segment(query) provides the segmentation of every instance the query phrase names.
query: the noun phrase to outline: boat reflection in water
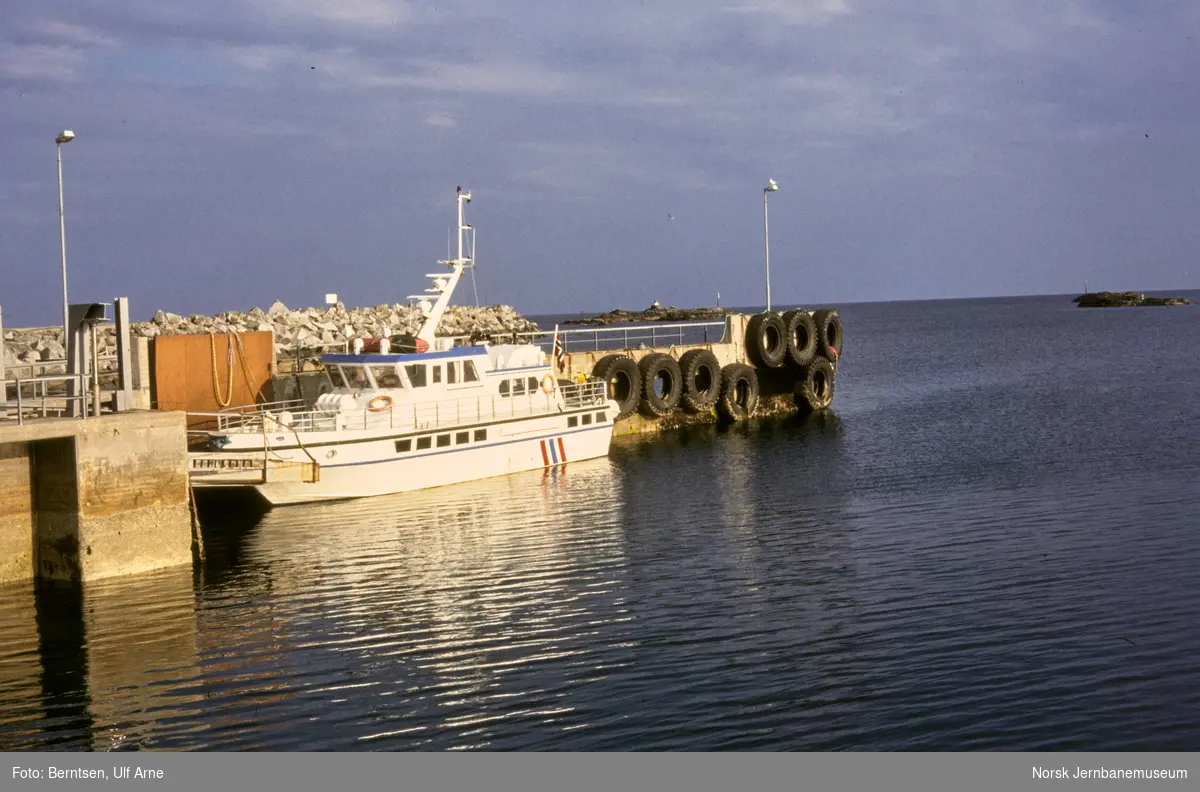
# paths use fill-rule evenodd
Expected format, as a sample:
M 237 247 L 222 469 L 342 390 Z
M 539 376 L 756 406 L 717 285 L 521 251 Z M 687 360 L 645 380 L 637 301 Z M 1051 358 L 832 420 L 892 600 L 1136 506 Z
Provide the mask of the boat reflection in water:
M 622 513 L 613 463 L 602 458 L 555 469 L 461 484 L 448 488 L 344 503 L 303 505 L 268 513 L 252 526 L 235 517 L 203 527 L 210 568 L 195 577 L 189 568 L 89 585 L 6 597 L 0 608 L 0 749 L 224 748 L 290 750 L 485 745 L 490 724 L 518 720 L 529 726 L 571 716 L 563 692 L 605 675 L 593 655 L 606 649 L 584 625 L 612 619 L 623 587 Z

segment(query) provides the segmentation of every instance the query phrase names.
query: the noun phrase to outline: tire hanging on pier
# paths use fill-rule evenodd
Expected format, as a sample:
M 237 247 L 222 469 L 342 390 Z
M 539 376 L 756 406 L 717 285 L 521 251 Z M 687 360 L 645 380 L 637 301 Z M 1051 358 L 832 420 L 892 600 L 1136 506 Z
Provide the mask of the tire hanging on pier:
M 642 395 L 642 379 L 638 364 L 629 355 L 613 354 L 601 358 L 593 369 L 593 377 L 606 383 L 607 396 L 618 402 L 619 412 L 614 420 L 626 418 L 638 409 Z
M 716 355 L 705 349 L 693 349 L 683 354 L 679 359 L 682 381 L 681 403 L 686 410 L 695 413 L 707 412 L 712 409 L 720 395 L 722 379 L 720 365 Z
M 814 312 L 813 317 L 816 327 L 819 353 L 836 365 L 841 356 L 843 341 L 842 325 L 838 311 L 832 308 L 823 308 Z
M 639 366 L 642 382 L 642 394 L 640 408 L 643 413 L 652 417 L 665 415 L 675 408 L 680 401 L 683 380 L 679 364 L 671 357 L 663 353 L 651 353 L 640 360 Z
M 752 414 L 757 406 L 759 395 L 758 379 L 754 368 L 746 364 L 734 363 L 723 367 L 721 371 L 721 392 L 717 405 L 720 416 L 728 421 L 737 422 L 747 420 Z
M 767 368 L 778 368 L 784 364 L 788 348 L 784 325 L 778 314 L 765 312 L 751 317 L 745 329 L 747 353 L 753 362 Z
M 823 356 L 817 356 L 812 361 L 806 371 L 795 398 L 797 406 L 802 412 L 819 412 L 829 407 L 833 399 L 835 387 L 835 369 L 832 363 Z
M 818 335 L 813 315 L 801 309 L 794 309 L 784 313 L 781 318 L 783 324 L 787 346 L 787 358 L 789 363 L 798 370 L 805 369 L 817 353 L 819 344 Z

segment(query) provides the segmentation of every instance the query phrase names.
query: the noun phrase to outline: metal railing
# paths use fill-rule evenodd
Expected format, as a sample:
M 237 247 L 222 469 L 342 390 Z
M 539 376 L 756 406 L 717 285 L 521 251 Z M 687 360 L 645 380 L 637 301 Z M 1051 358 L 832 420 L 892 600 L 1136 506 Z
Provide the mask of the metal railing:
M 540 390 L 506 397 L 494 395 L 396 405 L 377 411 L 362 409 L 348 412 L 317 410 L 291 412 L 291 407 L 304 405 L 299 400 L 255 405 L 214 413 L 189 413 L 189 424 L 198 425 L 197 419 L 210 419 L 218 432 L 239 434 L 354 431 L 381 429 L 419 430 L 446 428 L 507 418 L 554 414 L 566 409 L 605 405 L 606 399 L 605 382 L 591 381 L 558 386 L 555 393 L 546 394 Z M 214 430 L 194 429 L 192 435 L 205 435 Z
M 30 417 L 45 418 L 54 412 L 59 418 L 68 412 L 68 406 L 73 402 L 78 403 L 75 416 L 82 419 L 86 416 L 91 398 L 89 378 L 84 375 L 53 375 L 31 378 L 22 378 L 0 381 L 0 415 L 7 417 L 8 410 L 15 406 L 17 424 L 23 426 L 27 412 Z M 62 393 L 50 393 L 49 385 L 60 382 L 64 385 Z M 14 399 L 7 396 L 10 383 L 15 387 Z M 72 395 L 69 386 L 72 382 L 76 393 Z
M 656 323 L 588 328 L 560 328 L 558 333 L 564 352 L 574 352 L 629 349 L 660 346 L 722 343 L 729 339 L 729 320 L 668 323 Z M 492 334 L 493 343 L 535 344 L 548 353 L 553 351 L 554 331 Z M 464 335 L 444 337 L 455 346 L 470 344 L 474 337 Z

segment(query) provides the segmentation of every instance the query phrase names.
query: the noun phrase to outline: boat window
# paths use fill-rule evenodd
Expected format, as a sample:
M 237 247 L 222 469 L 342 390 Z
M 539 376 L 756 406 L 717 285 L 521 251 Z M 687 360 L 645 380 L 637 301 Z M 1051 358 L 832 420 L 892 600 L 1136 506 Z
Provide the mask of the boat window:
M 477 442 L 485 441 L 487 438 L 487 429 L 478 429 L 474 431 L 474 441 Z
M 571 415 L 568 419 L 568 427 L 576 427 L 578 422 L 577 417 Z
M 509 380 L 502 380 L 499 385 L 499 392 L 500 396 L 505 397 L 509 396 Z
M 417 450 L 429 449 L 431 446 L 431 436 L 425 436 L 417 439 Z
M 398 453 L 402 453 L 411 451 L 412 445 L 412 439 L 403 439 L 395 441 L 395 448 Z
M 437 436 L 437 447 L 445 447 L 451 444 L 451 434 L 445 434 Z
M 511 381 L 512 392 L 513 396 L 524 395 L 525 391 L 525 380 L 519 378 Z
M 592 421 L 592 416 L 589 414 L 583 414 L 581 421 L 583 425 L 590 425 Z
M 442 369 L 441 365 L 435 365 L 431 366 L 432 374 L 432 383 L 441 383 L 442 379 Z
M 363 389 L 371 387 L 369 379 L 367 375 L 366 368 L 362 366 L 343 366 L 342 371 L 347 383 L 348 387 L 356 389 Z
M 327 369 L 327 373 L 334 388 L 342 388 L 347 387 L 344 379 L 339 368 L 336 366 L 332 366 Z
M 605 412 L 597 412 L 596 415 L 596 419 L 598 423 L 603 423 L 607 420 Z
M 470 432 L 460 432 L 456 434 L 455 444 L 462 444 L 470 442 Z
M 479 380 L 473 361 L 463 361 L 463 382 L 475 382 Z
M 457 362 L 452 362 L 447 364 L 446 371 L 446 378 L 447 384 L 456 384 L 457 380 L 458 364 Z
M 400 378 L 394 366 L 371 366 L 371 371 L 379 388 L 398 388 L 402 387 Z
M 531 393 L 535 392 L 538 388 L 538 382 L 537 378 L 533 377 L 529 377 L 527 380 L 527 384 L 528 390 Z
M 426 386 L 425 364 L 412 364 L 405 366 L 405 371 L 411 387 L 416 388 Z

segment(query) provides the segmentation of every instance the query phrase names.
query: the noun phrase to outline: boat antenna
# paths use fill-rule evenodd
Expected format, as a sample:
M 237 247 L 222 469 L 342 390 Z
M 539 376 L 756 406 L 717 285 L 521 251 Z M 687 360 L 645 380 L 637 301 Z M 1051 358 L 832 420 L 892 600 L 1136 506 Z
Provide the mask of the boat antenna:
M 471 275 L 476 307 L 478 308 L 480 305 L 479 295 L 475 275 L 475 267 L 477 259 L 475 236 L 475 230 L 472 226 L 471 231 L 471 241 L 470 245 L 471 259 Z
M 449 273 L 434 273 L 426 276 L 433 280 L 433 288 L 427 288 L 424 295 L 410 295 L 409 299 L 418 301 L 418 306 L 425 318 L 416 335 L 417 339 L 424 341 L 433 349 L 437 328 L 465 267 L 473 263 L 472 259 L 464 256 L 463 248 L 464 232 L 471 230 L 471 226 L 464 223 L 464 204 L 471 202 L 471 194 L 458 187 L 456 191 L 457 215 L 457 258 L 442 260 L 437 263 L 449 266 Z M 429 301 L 434 294 L 433 301 Z

